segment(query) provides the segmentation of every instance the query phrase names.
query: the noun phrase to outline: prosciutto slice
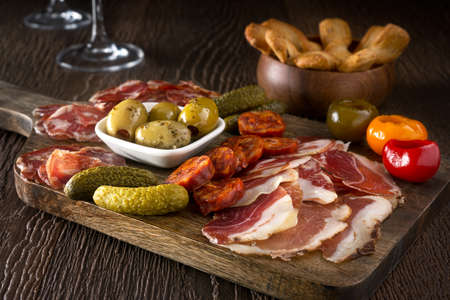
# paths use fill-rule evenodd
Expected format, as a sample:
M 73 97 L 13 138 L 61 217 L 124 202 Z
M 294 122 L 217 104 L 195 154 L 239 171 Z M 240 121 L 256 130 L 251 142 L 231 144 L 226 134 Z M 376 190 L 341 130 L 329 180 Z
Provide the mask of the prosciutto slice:
M 296 154 L 292 155 L 306 156 L 304 155 L 312 155 L 335 149 L 341 150 L 346 152 L 348 148 L 351 143 L 346 143 L 346 144 L 341 141 L 337 140 L 309 137 L 297 137 L 300 143 Z
M 292 169 L 287 169 L 277 174 L 271 175 L 265 177 L 249 178 L 243 180 L 244 186 L 244 194 L 240 200 L 232 206 L 236 207 L 249 205 L 255 201 L 260 195 L 265 194 L 269 194 L 276 190 L 282 182 L 293 182 L 297 181 L 299 177 L 297 172 Z
M 298 183 L 302 192 L 303 197 L 303 201 L 313 201 L 322 204 L 327 204 L 332 202 L 337 199 L 337 195 L 335 191 L 333 183 L 329 176 L 322 170 L 318 162 L 314 160 L 310 160 L 306 163 L 298 166 L 297 169 L 299 176 Z
M 351 210 L 348 205 L 340 203 L 335 203 L 324 205 L 312 202 L 302 202 L 299 211 L 297 218 L 297 224 L 293 227 L 273 235 L 269 238 L 265 240 L 253 241 L 245 243 L 232 243 L 224 246 L 235 252 L 242 254 L 270 255 L 274 258 L 280 258 L 284 260 L 288 260 L 294 256 L 303 254 L 307 251 L 312 251 L 319 248 L 324 240 L 331 238 L 340 232 L 346 229 L 348 225 L 345 221 L 350 216 Z
M 324 242 L 321 247 L 324 259 L 337 263 L 363 255 L 372 254 L 375 250 L 375 244 L 380 235 L 380 224 L 392 213 L 393 209 L 392 203 L 388 199 L 378 196 L 368 195 L 362 196 L 345 196 L 343 200 L 352 210 L 351 216 L 347 220 L 348 225 L 347 229 L 341 232 L 332 238 Z
M 207 237 L 211 243 L 221 245 L 232 243 L 267 239 L 273 234 L 291 228 L 297 224 L 297 219 L 298 209 L 294 207 L 292 199 L 289 195 L 282 187 L 279 187 L 270 194 L 260 195 L 257 200 L 250 205 L 242 207 L 228 208 L 215 214 L 214 219 L 204 226 L 202 230 L 203 235 Z
M 377 195 L 382 195 L 397 198 L 401 198 L 401 190 L 379 162 L 371 161 L 364 157 L 351 152 L 347 152 L 339 150 L 332 150 L 323 153 L 314 157 L 326 171 L 336 178 L 340 179 L 345 186 L 370 194 Z
M 286 157 L 277 157 L 266 159 L 260 161 L 252 167 L 247 168 L 244 172 L 239 175 L 243 180 L 249 180 L 260 177 L 264 177 L 279 173 L 284 170 L 296 168 L 300 165 L 305 163 L 312 158 L 309 156 L 302 157 L 292 156 Z

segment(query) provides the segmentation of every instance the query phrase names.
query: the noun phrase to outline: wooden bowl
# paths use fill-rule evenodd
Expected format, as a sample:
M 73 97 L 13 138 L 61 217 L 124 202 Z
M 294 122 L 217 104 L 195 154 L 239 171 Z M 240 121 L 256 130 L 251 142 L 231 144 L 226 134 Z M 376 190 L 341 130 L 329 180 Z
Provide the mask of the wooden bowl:
M 381 105 L 393 87 L 395 79 L 395 67 L 393 63 L 389 64 L 385 64 L 363 72 L 346 73 L 303 69 L 285 64 L 281 63 L 275 58 L 265 55 L 261 55 L 257 67 L 257 79 L 258 83 L 265 91 L 269 98 L 278 100 L 286 103 L 288 107 L 288 112 L 297 115 L 316 117 L 324 117 L 331 102 L 341 99 L 364 99 L 377 106 Z

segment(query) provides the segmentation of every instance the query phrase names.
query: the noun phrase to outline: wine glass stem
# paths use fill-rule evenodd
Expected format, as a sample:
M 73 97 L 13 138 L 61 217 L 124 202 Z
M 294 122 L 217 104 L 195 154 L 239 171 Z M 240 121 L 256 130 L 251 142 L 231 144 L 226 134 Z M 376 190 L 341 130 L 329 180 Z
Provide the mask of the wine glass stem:
M 50 0 L 50 2 L 46 9 L 47 12 L 50 13 L 60 13 L 64 12 L 68 10 L 68 8 L 65 2 L 65 0 Z
M 90 42 L 93 47 L 100 46 L 98 47 L 106 46 L 106 44 L 112 44 L 107 35 L 104 24 L 102 0 L 92 0 L 92 26 Z

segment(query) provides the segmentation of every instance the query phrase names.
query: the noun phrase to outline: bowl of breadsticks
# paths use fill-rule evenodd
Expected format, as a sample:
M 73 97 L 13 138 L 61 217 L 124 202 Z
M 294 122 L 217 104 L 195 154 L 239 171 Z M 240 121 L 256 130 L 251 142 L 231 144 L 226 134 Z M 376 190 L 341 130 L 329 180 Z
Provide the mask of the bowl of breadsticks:
M 319 37 L 306 37 L 301 30 L 287 23 L 274 19 L 270 19 L 260 24 L 252 23 L 245 28 L 245 36 L 249 44 L 261 52 L 257 67 L 257 82 L 265 91 L 269 98 L 276 99 L 287 104 L 289 112 L 297 115 L 319 117 L 325 116 L 331 102 L 342 99 L 364 99 L 377 106 L 381 105 L 392 89 L 395 81 L 395 61 L 402 53 L 408 45 L 410 38 L 408 33 L 398 25 L 374 26 L 370 27 L 361 40 L 353 40 L 350 27 L 344 20 L 337 18 L 325 19 L 319 23 Z

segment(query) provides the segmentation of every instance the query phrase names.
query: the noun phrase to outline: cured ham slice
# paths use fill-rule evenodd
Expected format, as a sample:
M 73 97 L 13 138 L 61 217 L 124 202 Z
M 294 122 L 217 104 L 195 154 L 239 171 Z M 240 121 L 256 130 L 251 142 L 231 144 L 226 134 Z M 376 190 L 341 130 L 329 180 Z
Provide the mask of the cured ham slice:
M 335 149 L 338 149 L 343 151 L 347 151 L 350 143 L 345 144 L 341 141 L 336 140 L 326 139 L 310 137 L 297 137 L 300 143 L 296 155 L 304 156 L 307 155 L 312 155 Z
M 68 180 L 75 174 L 82 170 L 94 167 L 105 165 L 99 158 L 81 155 L 76 152 L 72 152 L 65 150 L 56 149 L 52 153 L 48 159 L 46 163 L 46 175 L 50 186 L 56 189 L 61 189 Z
M 125 160 L 121 157 L 100 147 L 83 147 L 79 145 L 58 145 L 41 149 L 24 154 L 17 159 L 16 165 L 20 172 L 20 175 L 28 180 L 43 184 L 46 184 L 54 188 L 58 189 L 62 188 L 72 175 L 84 169 L 102 165 L 125 165 Z
M 243 180 L 248 180 L 260 177 L 264 177 L 279 173 L 284 170 L 289 169 L 295 168 L 302 164 L 303 164 L 310 160 L 311 157 L 307 156 L 305 157 L 289 156 L 284 157 L 278 157 L 260 160 L 256 165 L 245 170 L 245 172 L 241 173 L 240 176 Z
M 401 198 L 401 191 L 384 168 L 383 165 L 377 162 L 368 160 L 368 159 L 354 153 L 337 150 L 332 150 L 322 153 L 314 158 L 322 165 L 322 167 L 333 176 L 341 180 L 343 184 L 354 189 L 370 194 L 390 196 L 396 198 Z
M 297 172 L 292 169 L 288 169 L 277 174 L 271 175 L 265 177 L 261 177 L 248 179 L 243 180 L 245 191 L 241 199 L 232 206 L 236 207 L 249 205 L 255 201 L 260 195 L 265 194 L 269 194 L 276 190 L 282 182 L 293 182 L 297 181 L 299 177 Z
M 116 87 L 103 90 L 96 93 L 89 99 L 89 102 L 99 109 L 105 112 L 109 112 L 115 105 L 124 100 L 129 99 L 134 99 L 143 102 L 155 102 L 168 101 L 180 105 L 185 105 L 190 99 L 198 97 L 216 97 L 220 95 L 215 92 L 204 89 L 197 85 L 189 81 L 181 81 L 177 84 L 172 84 L 168 82 L 160 80 L 151 80 L 146 83 L 138 80 L 129 80 Z
M 55 149 L 67 150 L 72 151 L 77 151 L 83 147 L 79 145 L 56 145 L 29 152 L 24 154 L 19 157 L 16 162 L 16 165 L 20 172 L 21 176 L 31 181 L 41 182 L 39 178 L 38 170 L 41 165 L 46 162 L 48 158 Z
M 302 202 L 298 213 L 296 226 L 273 235 L 268 239 L 243 243 L 232 243 L 224 246 L 235 252 L 244 254 L 270 255 L 274 258 L 280 258 L 284 260 L 288 260 L 292 257 L 298 255 L 302 255 L 306 252 L 318 249 L 325 240 L 329 239 L 347 228 L 347 224 L 345 221 L 351 213 L 351 209 L 348 205 L 340 203 L 335 203 L 324 205 L 312 202 Z
M 103 90 L 95 93 L 88 101 L 96 107 L 101 110 L 105 112 L 109 112 L 115 105 L 124 100 L 128 99 L 132 99 L 139 100 L 143 102 L 148 100 L 151 96 L 151 90 L 149 90 L 148 86 L 145 82 L 138 80 L 129 80 L 116 87 Z
M 275 233 L 283 231 L 296 225 L 298 210 L 293 206 L 293 202 L 290 196 L 282 187 L 278 187 L 275 191 L 270 194 L 262 195 L 254 202 L 250 205 L 242 207 L 232 208 L 228 208 L 215 214 L 214 219 L 204 226 L 202 230 L 203 235 L 207 237 L 211 243 L 222 245 L 232 243 L 267 239 Z
M 310 160 L 304 164 L 298 166 L 297 169 L 299 177 L 298 179 L 298 183 L 302 191 L 303 201 L 312 201 L 317 202 L 323 204 L 327 204 L 332 202 L 337 199 L 337 195 L 335 191 L 333 183 L 329 176 L 322 170 L 318 162 L 314 160 Z
M 372 254 L 375 250 L 375 243 L 380 235 L 380 224 L 390 215 L 393 210 L 391 202 L 387 199 L 379 196 L 369 195 L 363 196 L 346 196 L 343 201 L 351 208 L 352 212 L 351 216 L 346 221 L 349 225 L 346 229 L 322 244 L 321 249 L 323 253 L 323 257 L 328 260 L 337 263 L 363 255 Z
M 34 114 L 42 117 L 37 120 L 34 127 L 37 133 L 42 134 L 48 134 L 49 137 L 60 140 L 63 139 L 74 139 L 78 141 L 100 141 L 94 132 L 95 124 L 105 116 L 105 114 L 94 107 L 88 105 L 72 104 L 58 107 L 56 106 L 50 106 L 39 108 L 34 111 Z

